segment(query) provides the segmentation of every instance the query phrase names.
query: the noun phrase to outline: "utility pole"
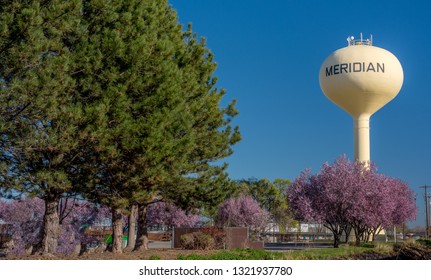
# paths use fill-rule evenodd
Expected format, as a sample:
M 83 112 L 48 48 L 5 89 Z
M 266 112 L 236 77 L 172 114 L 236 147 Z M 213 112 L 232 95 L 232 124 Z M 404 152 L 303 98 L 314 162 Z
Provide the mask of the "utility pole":
M 426 215 L 426 238 L 429 239 L 430 237 L 430 195 L 431 197 L 430 193 L 429 195 L 427 189 L 431 187 L 425 185 L 425 186 L 421 186 L 420 188 L 424 188 L 425 207 Z

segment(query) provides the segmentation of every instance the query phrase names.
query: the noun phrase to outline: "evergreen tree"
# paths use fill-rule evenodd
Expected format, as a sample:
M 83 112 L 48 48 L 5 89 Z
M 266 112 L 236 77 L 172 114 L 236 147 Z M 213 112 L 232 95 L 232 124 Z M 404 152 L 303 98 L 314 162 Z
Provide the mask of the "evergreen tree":
M 148 204 L 161 200 L 173 202 L 184 208 L 197 208 L 205 202 L 213 203 L 224 198 L 223 188 L 229 186 L 224 165 L 217 164 L 219 160 L 231 154 L 231 146 L 239 140 L 238 128 L 232 129 L 229 124 L 236 111 L 233 103 L 222 109 L 219 104 L 225 92 L 214 88 L 216 80 L 213 76 L 215 65 L 212 54 L 190 29 L 184 33 L 171 6 L 164 0 L 127 0 L 105 1 L 95 0 L 53 1 L 5 1 L 0 8 L 1 29 L 0 34 L 0 97 L 2 117 L 0 121 L 2 170 L 0 181 L 4 185 L 13 185 L 15 189 L 44 199 L 46 206 L 43 235 L 42 251 L 55 254 L 59 233 L 58 202 L 64 194 L 79 194 L 111 208 L 114 232 L 113 252 L 122 252 L 122 217 L 132 205 L 140 205 L 140 237 L 145 236 L 145 212 Z M 137 242 L 137 248 L 142 247 L 143 242 Z
M 122 249 L 122 216 L 131 202 L 132 193 L 137 189 L 148 185 L 151 189 L 155 182 L 166 175 L 164 164 L 169 159 L 176 164 L 181 162 L 183 146 L 190 145 L 188 139 L 182 140 L 181 132 L 190 118 L 185 110 L 184 101 L 178 93 L 180 74 L 174 59 L 176 51 L 181 44 L 181 30 L 173 13 L 164 1 L 85 1 L 83 9 L 83 22 L 87 27 L 88 39 L 79 46 L 82 69 L 75 77 L 80 93 L 84 96 L 87 110 L 95 118 L 89 129 L 97 144 L 92 149 L 88 160 L 81 170 L 88 187 L 86 196 L 111 207 L 114 232 L 113 237 L 113 251 L 119 253 Z M 150 177 L 153 181 L 145 179 Z
M 71 76 L 73 71 L 73 50 L 70 39 L 80 35 L 79 16 L 81 8 L 80 1 L 11 1 L 2 1 L 0 8 L 0 127 L 1 139 L 0 149 L 2 182 L 10 188 L 44 199 L 45 205 L 43 233 L 39 248 L 44 253 L 55 253 L 59 234 L 58 203 L 62 195 L 74 191 L 68 174 L 73 174 L 71 167 L 82 152 L 80 141 L 82 134 L 80 127 L 85 121 L 81 110 L 73 91 L 74 81 Z
M 146 222 L 147 207 L 151 204 L 160 200 L 173 203 L 184 209 L 203 208 L 211 209 L 215 214 L 217 205 L 224 201 L 233 189 L 233 184 L 228 180 L 225 170 L 228 165 L 216 163 L 232 153 L 231 146 L 241 139 L 238 128 L 232 129 L 230 125 L 231 119 L 237 114 L 234 101 L 225 108 L 220 108 L 220 100 L 225 94 L 225 90 L 218 90 L 215 86 L 217 79 L 213 76 L 216 66 L 213 60 L 213 54 L 208 50 L 204 39 L 199 41 L 189 25 L 188 30 L 182 34 L 182 44 L 176 55 L 176 60 L 181 76 L 178 93 L 185 102 L 185 109 L 188 113 L 186 127 L 182 127 L 180 131 L 182 138 L 187 139 L 189 145 L 182 146 L 178 152 L 181 160 L 172 160 L 176 157 L 168 158 L 165 166 L 168 175 L 157 182 L 153 178 L 149 177 L 147 182 L 156 182 L 155 186 L 146 183 L 133 194 L 139 205 L 138 240 L 136 246 L 137 250 L 146 248 L 147 237 Z
M 183 32 L 175 13 L 166 1 L 115 1 L 107 2 L 89 1 L 85 3 L 83 17 L 88 26 L 88 42 L 82 48 L 82 64 L 87 66 L 75 76 L 81 92 L 91 104 L 95 121 L 93 131 L 97 144 L 91 153 L 93 162 L 87 161 L 84 174 L 88 187 L 87 195 L 112 208 L 114 232 L 113 252 L 121 252 L 122 216 L 133 205 L 139 205 L 138 234 L 136 249 L 146 248 L 146 213 L 148 205 L 160 201 L 173 202 L 184 208 L 197 208 L 204 201 L 221 201 L 223 194 L 219 188 L 226 185 L 227 177 L 224 171 L 225 167 L 213 163 L 232 152 L 230 146 L 240 139 L 238 129 L 232 130 L 228 124 L 236 112 L 233 104 L 221 109 L 219 104 L 224 92 L 213 88 L 216 81 L 212 76 L 215 66 L 211 54 L 203 41 L 199 42 L 191 31 Z

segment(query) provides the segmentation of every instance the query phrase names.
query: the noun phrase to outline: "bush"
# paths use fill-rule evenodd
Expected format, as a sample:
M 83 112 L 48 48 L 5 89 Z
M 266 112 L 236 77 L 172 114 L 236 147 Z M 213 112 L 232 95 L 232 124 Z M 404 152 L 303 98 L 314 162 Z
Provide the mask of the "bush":
M 205 234 L 210 235 L 213 239 L 215 243 L 214 248 L 219 249 L 224 249 L 224 248 L 226 241 L 226 233 L 222 228 L 216 227 L 208 227 L 200 229 L 202 230 L 200 231 Z
M 377 242 L 374 245 L 374 251 L 380 253 L 384 253 L 389 254 L 393 252 L 393 244 L 389 243 Z
M 428 247 L 431 247 L 431 240 L 424 239 L 420 239 L 418 240 L 417 241 L 417 242 Z
M 418 242 L 414 243 L 408 242 L 409 243 L 394 244 L 394 251 L 395 251 L 397 255 L 397 259 L 406 260 L 427 260 L 431 259 L 431 248 Z
M 180 242 L 183 249 L 192 250 L 207 250 L 214 249 L 215 247 L 215 242 L 211 235 L 200 232 L 193 232 L 195 233 L 185 234 L 180 237 Z
M 215 242 L 211 235 L 206 234 L 199 232 L 197 234 L 196 232 L 194 236 L 195 238 L 195 245 L 196 249 L 208 250 L 216 248 L 215 247 Z
M 194 247 L 194 239 L 193 234 L 189 233 L 191 234 L 183 234 L 180 238 L 180 243 L 182 248 L 185 249 L 193 249 Z

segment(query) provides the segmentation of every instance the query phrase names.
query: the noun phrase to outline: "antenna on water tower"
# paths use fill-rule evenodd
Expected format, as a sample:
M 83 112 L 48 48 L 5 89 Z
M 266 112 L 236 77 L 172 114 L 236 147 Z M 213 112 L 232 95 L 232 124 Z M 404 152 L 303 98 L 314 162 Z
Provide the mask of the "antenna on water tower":
M 321 88 L 325 96 L 353 117 L 354 125 L 354 152 L 355 160 L 359 160 L 368 164 L 370 160 L 370 151 L 369 120 L 372 115 L 395 97 L 399 92 L 403 83 L 403 70 L 399 61 L 393 54 L 386 50 L 372 45 L 373 38 L 364 40 L 361 32 L 359 41 L 352 36 L 347 38 L 348 46 L 337 50 L 330 55 L 323 63 L 320 69 L 319 79 Z

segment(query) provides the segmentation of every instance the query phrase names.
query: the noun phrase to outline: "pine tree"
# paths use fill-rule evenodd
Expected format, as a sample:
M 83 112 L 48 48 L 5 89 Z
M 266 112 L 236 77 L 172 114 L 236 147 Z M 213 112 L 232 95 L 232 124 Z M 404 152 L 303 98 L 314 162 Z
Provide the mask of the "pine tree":
M 231 102 L 226 108 L 220 107 L 220 102 L 226 91 L 215 88 L 217 80 L 213 75 L 216 65 L 213 60 L 213 55 L 206 46 L 205 40 L 198 40 L 197 35 L 192 32 L 190 24 L 188 30 L 182 33 L 182 46 L 178 49 L 176 62 L 181 74 L 180 89 L 179 93 L 186 107 L 188 122 L 181 128 L 180 133 L 187 144 L 176 150 L 180 159 L 174 156 L 167 159 L 164 166 L 167 176 L 161 177 L 156 180 L 151 177 L 146 178 L 147 183 L 140 186 L 134 193 L 133 201 L 138 203 L 139 207 L 138 232 L 135 250 L 141 250 L 147 248 L 147 207 L 154 202 L 162 201 L 171 202 L 186 210 L 205 207 L 214 211 L 215 207 L 224 201 L 232 191 L 233 183 L 229 180 L 225 171 L 227 164 L 216 164 L 222 159 L 232 154 L 231 146 L 240 140 L 240 133 L 237 127 L 233 129 L 230 125 L 232 118 L 238 113 L 235 107 L 235 102 Z
M 90 159 L 81 170 L 88 187 L 86 195 L 112 208 L 114 233 L 113 244 L 113 251 L 117 253 L 121 252 L 122 228 L 122 217 L 130 203 L 132 192 L 141 187 L 152 187 L 154 182 L 167 175 L 165 169 L 166 162 L 169 158 L 175 163 L 173 167 L 181 163 L 181 152 L 192 142 L 182 139 L 181 132 L 190 118 L 185 110 L 184 101 L 178 93 L 180 74 L 175 62 L 175 52 L 181 44 L 181 30 L 173 13 L 164 1 L 88 1 L 84 3 L 83 18 L 88 31 L 88 40 L 80 47 L 83 69 L 75 77 L 81 94 L 86 97 L 85 101 L 88 112 L 94 116 L 94 121 L 89 129 L 97 143 L 92 149 Z
M 82 134 L 79 126 L 85 121 L 73 91 L 74 83 L 72 76 L 73 68 L 73 51 L 70 40 L 80 34 L 79 23 L 80 1 L 2 1 L 0 8 L 0 104 L 1 116 L 0 121 L 1 145 L 0 154 L 2 162 L 1 171 L 2 181 L 9 187 L 28 195 L 42 198 L 45 202 L 45 208 L 43 234 L 39 247 L 43 253 L 55 253 L 59 234 L 58 202 L 63 194 L 73 192 L 73 188 L 68 174 L 74 173 L 70 168 L 82 152 L 79 140 Z
M 145 229 L 146 206 L 159 200 L 173 202 L 186 209 L 223 200 L 228 184 L 225 164 L 217 164 L 219 160 L 231 154 L 231 146 L 239 140 L 239 131 L 230 127 L 229 123 L 236 113 L 233 103 L 222 109 L 219 104 L 225 92 L 215 88 L 213 55 L 190 29 L 184 33 L 171 6 L 165 0 L 125 0 L 109 1 L 91 0 L 66 2 L 53 0 L 24 3 L 20 1 L 7 1 L 1 6 L 0 55 L 2 60 L 0 82 L 1 133 L 0 146 L 3 163 L 0 181 L 26 193 L 43 198 L 46 204 L 42 251 L 55 254 L 58 237 L 58 202 L 64 194 L 78 194 L 111 208 L 113 224 L 113 251 L 120 253 L 123 233 L 122 217 L 132 205 L 140 205 L 139 229 Z
M 149 1 L 123 1 L 103 3 L 89 1 L 84 8 L 84 17 L 89 27 L 89 43 L 80 57 L 89 61 L 90 68 L 77 75 L 78 83 L 88 95 L 94 109 L 95 123 L 94 137 L 98 143 L 93 152 L 95 163 L 88 166 L 88 171 L 95 167 L 95 171 L 85 173 L 98 175 L 86 179 L 91 191 L 86 194 L 113 208 L 114 241 L 112 249 L 116 252 L 121 252 L 122 219 L 120 213 L 124 214 L 134 203 L 139 205 L 137 249 L 146 248 L 146 206 L 158 201 L 173 202 L 184 208 L 197 208 L 204 202 L 220 203 L 225 197 L 223 188 L 229 187 L 224 165 L 220 166 L 213 163 L 231 154 L 231 146 L 239 140 L 239 131 L 229 126 L 230 119 L 237 113 L 232 102 L 227 108 L 220 108 L 220 101 L 225 93 L 214 88 L 217 79 L 212 77 L 215 67 L 213 56 L 205 46 L 204 40 L 199 42 L 190 29 L 184 33 L 175 13 L 166 1 Z

